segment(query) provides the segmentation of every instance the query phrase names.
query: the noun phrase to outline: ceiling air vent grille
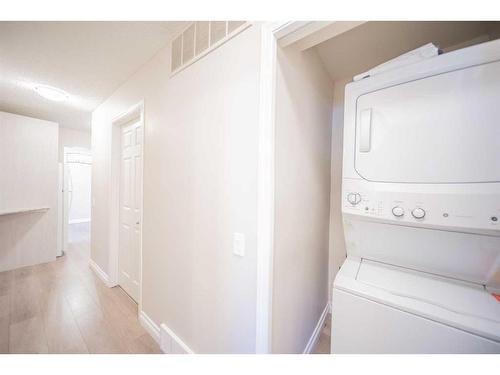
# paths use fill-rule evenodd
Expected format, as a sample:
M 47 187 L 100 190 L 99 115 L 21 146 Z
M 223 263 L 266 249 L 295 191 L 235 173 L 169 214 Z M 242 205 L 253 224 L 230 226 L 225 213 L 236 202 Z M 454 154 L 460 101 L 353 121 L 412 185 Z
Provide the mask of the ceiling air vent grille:
M 171 75 L 175 74 L 193 63 L 210 52 L 248 27 L 251 23 L 244 21 L 198 21 L 192 23 L 179 35 L 172 41 L 171 50 Z

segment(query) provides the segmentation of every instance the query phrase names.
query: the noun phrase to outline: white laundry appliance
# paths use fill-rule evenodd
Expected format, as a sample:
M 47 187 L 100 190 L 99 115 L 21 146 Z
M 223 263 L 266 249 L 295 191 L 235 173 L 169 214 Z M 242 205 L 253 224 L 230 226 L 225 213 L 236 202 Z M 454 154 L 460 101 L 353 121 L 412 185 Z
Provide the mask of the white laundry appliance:
M 348 84 L 345 91 L 342 209 L 347 252 L 347 258 L 335 279 L 332 300 L 332 353 L 500 353 L 500 41 L 493 41 L 427 59 Z

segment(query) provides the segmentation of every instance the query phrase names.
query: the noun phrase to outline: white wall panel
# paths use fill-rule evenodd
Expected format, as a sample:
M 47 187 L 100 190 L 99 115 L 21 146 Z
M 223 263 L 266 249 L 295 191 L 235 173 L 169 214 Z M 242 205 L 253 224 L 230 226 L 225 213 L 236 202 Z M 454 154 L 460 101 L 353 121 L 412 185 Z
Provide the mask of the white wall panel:
M 111 136 L 113 119 L 144 99 L 145 111 L 144 142 L 144 179 L 142 308 L 158 326 L 164 323 L 196 353 L 250 353 L 255 351 L 256 298 L 257 184 L 260 47 L 260 27 L 252 26 L 206 56 L 175 75 L 170 77 L 171 53 L 169 45 L 125 83 L 92 114 L 92 194 L 95 204 L 92 209 L 91 257 L 102 269 L 109 273 L 110 215 L 110 185 L 112 181 L 111 159 L 113 150 Z M 232 237 L 234 232 L 245 233 L 246 251 L 243 258 L 232 254 Z
M 23 209 L 27 210 L 45 207 L 49 209 L 44 211 L 20 213 L 0 216 L 0 271 L 21 267 L 54 260 L 56 256 L 58 168 L 58 124 L 50 122 L 4 112 L 0 112 L 0 212 L 7 212 Z
M 272 353 L 302 353 L 306 346 L 325 308 L 327 301 L 330 194 L 330 162 L 333 85 L 315 50 L 300 52 L 295 50 L 278 48 L 277 61 L 276 104 L 275 219 L 275 231 L 272 339 Z

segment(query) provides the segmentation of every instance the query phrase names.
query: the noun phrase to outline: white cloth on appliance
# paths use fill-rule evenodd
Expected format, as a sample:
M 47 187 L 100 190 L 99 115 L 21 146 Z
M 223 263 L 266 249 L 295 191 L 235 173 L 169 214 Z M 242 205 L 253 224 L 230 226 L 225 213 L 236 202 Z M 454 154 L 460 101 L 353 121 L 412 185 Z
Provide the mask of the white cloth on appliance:
M 358 75 L 354 76 L 353 80 L 356 81 L 388 71 L 397 68 L 408 65 L 433 57 L 437 56 L 440 52 L 439 48 L 431 42 L 427 44 L 397 57 L 379 65 L 369 70 Z

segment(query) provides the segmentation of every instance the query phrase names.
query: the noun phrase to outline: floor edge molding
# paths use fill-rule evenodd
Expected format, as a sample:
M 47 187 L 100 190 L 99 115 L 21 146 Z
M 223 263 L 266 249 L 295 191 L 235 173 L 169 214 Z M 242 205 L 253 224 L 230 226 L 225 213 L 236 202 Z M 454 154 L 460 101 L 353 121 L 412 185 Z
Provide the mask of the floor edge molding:
M 311 354 L 313 351 L 321 334 L 321 331 L 329 312 L 330 312 L 330 303 L 327 303 L 322 313 L 308 342 L 305 348 L 304 349 L 303 354 Z
M 148 332 L 158 345 L 160 345 L 160 328 L 156 324 L 144 311 L 140 311 L 139 314 L 139 321 L 143 328 Z
M 111 287 L 112 286 L 110 282 L 109 277 L 99 266 L 96 262 L 91 259 L 89 261 L 89 265 L 90 267 L 99 278 L 104 282 L 107 287 Z

